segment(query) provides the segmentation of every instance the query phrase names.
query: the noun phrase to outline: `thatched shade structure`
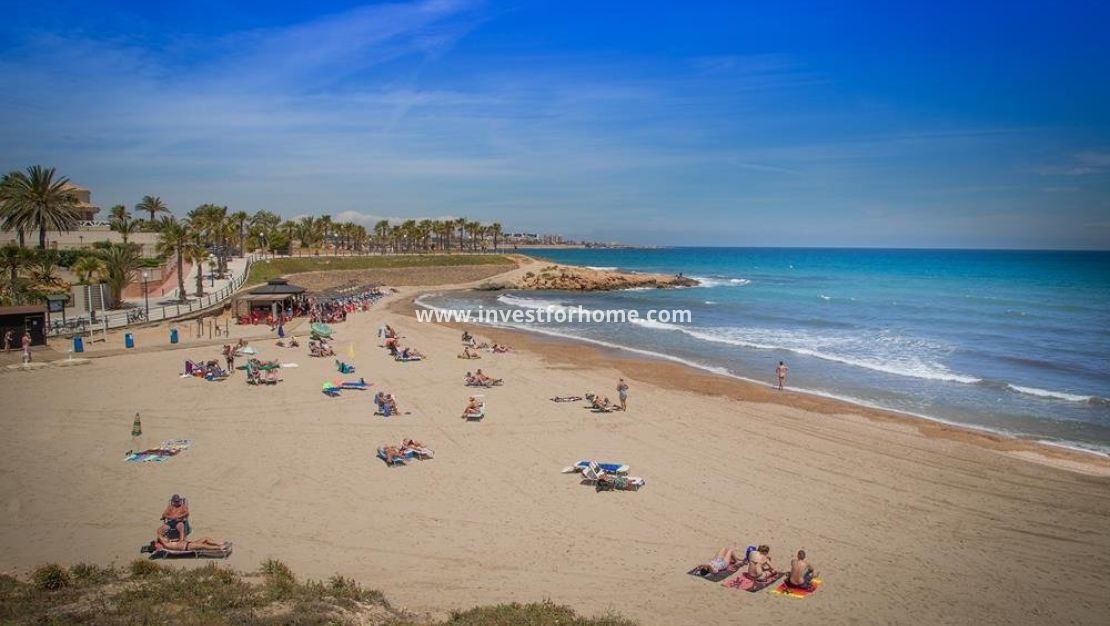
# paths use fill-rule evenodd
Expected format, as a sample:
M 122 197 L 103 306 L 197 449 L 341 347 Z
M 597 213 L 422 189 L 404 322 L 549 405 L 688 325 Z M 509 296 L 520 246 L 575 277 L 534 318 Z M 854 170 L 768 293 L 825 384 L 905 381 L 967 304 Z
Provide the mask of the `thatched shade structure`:
M 269 309 L 276 318 L 278 311 L 284 310 L 289 302 L 303 296 L 306 291 L 303 287 L 289 284 L 287 280 L 279 278 L 269 280 L 265 285 L 257 287 L 235 297 L 232 308 L 233 315 L 237 317 L 249 316 L 254 311 L 258 309 Z

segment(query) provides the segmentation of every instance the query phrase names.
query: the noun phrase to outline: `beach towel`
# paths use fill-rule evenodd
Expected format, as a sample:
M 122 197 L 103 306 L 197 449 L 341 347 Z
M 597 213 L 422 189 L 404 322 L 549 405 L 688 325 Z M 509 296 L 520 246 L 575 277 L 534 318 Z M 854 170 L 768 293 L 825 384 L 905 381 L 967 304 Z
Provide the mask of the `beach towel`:
M 584 399 L 583 397 L 579 396 L 561 396 L 557 397 L 550 398 L 551 401 L 559 403 L 564 402 L 571 402 L 580 401 Z
M 780 579 L 785 576 L 784 572 L 777 573 L 766 581 L 757 581 L 753 579 L 745 572 L 738 577 L 721 584 L 728 588 L 743 590 L 754 593 L 762 590 L 772 585 Z
M 818 578 L 813 578 L 811 589 L 805 589 L 787 586 L 786 580 L 768 593 L 776 595 L 787 596 L 797 598 L 804 598 L 816 592 L 822 585 L 822 580 Z
M 359 390 L 367 390 L 371 384 L 366 382 L 363 378 L 356 381 L 341 381 L 336 386 L 342 389 Z
M 646 481 L 642 478 L 619 475 L 620 476 L 609 476 L 610 480 L 595 480 L 595 485 L 596 491 L 620 490 L 629 491 L 637 491 L 642 487 L 646 485 Z
M 422 357 L 416 356 L 411 356 L 406 358 L 399 356 L 397 356 L 393 359 L 398 362 L 418 362 L 422 360 Z
M 574 465 L 563 468 L 562 473 L 566 473 L 581 472 L 593 465 L 595 470 L 599 469 L 610 474 L 621 474 L 626 473 L 631 469 L 628 465 L 620 463 L 608 462 L 597 462 L 590 460 L 580 460 Z
M 714 573 L 711 568 L 705 567 L 700 565 L 687 572 L 690 575 L 712 582 L 721 582 L 736 573 L 741 565 L 736 565 Z
M 141 451 L 129 451 L 125 454 L 124 461 L 129 463 L 162 462 L 174 456 L 187 449 L 191 445 L 191 441 L 186 439 L 172 439 L 164 441 L 158 448 L 149 449 Z
M 213 558 L 226 559 L 233 553 L 233 545 L 229 541 L 225 548 L 217 550 L 192 550 L 182 551 L 170 550 L 157 546 L 153 541 L 141 547 L 140 553 L 150 553 L 150 559 L 170 559 L 193 558 Z
M 329 383 L 324 383 L 322 386 L 322 393 L 330 397 L 339 397 L 341 394 L 341 388 L 333 385 Z

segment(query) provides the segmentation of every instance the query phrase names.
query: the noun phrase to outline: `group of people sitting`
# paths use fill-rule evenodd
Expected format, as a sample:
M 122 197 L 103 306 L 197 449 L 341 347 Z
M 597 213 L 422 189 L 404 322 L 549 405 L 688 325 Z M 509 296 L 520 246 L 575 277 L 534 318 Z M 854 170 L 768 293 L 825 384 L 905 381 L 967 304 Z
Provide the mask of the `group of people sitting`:
M 422 443 L 411 439 L 405 438 L 399 446 L 385 445 L 379 448 L 379 455 L 387 464 L 404 463 L 409 459 L 415 457 L 421 459 L 429 459 L 434 458 L 434 451 L 427 447 Z
M 300 346 L 300 344 L 297 340 L 295 336 L 290 336 L 289 340 L 278 339 L 275 344 L 278 347 L 296 348 Z
M 585 393 L 585 400 L 590 403 L 587 408 L 595 411 L 608 412 L 622 410 L 621 405 L 611 402 L 608 397 L 604 397 L 591 393 Z
M 490 387 L 502 384 L 504 380 L 499 378 L 496 379 L 484 374 L 480 368 L 475 371 L 475 373 L 467 372 L 465 376 L 465 386 Z
M 309 340 L 309 356 L 314 357 L 332 357 L 336 355 L 333 349 L 326 339 L 317 340 Z
M 246 378 L 248 384 L 275 384 L 282 380 L 279 375 L 281 368 L 280 360 L 271 360 L 265 361 L 251 357 L 247 362 L 245 366 Z
M 390 325 L 385 325 L 379 331 L 379 336 L 383 336 L 383 345 L 394 359 L 399 361 L 422 360 L 427 356 L 414 348 L 400 346 L 399 341 L 400 337 L 394 329 Z
M 742 558 L 735 548 L 722 548 L 712 560 L 699 566 L 700 570 L 712 573 L 733 572 L 746 567 L 742 575 L 755 582 L 766 582 L 775 580 L 780 574 L 771 563 L 770 547 L 765 544 L 758 546 L 749 546 Z M 817 574 L 813 567 L 809 562 L 805 551 L 800 549 L 791 561 L 790 570 L 785 581 L 787 588 L 811 591 L 815 589 L 813 581 Z
M 483 342 L 477 343 L 476 338 L 467 331 L 464 331 L 462 335 L 463 351 L 458 354 L 458 358 L 467 359 L 479 359 L 481 357 L 477 350 L 488 350 L 492 353 L 506 353 L 511 351 L 511 347 L 502 344 Z
M 178 494 L 174 494 L 162 515 L 161 524 L 157 530 L 155 539 L 151 545 L 152 549 L 179 552 L 201 550 L 227 550 L 230 543 L 216 540 L 206 537 L 199 539 L 191 540 L 187 537 L 192 531 L 188 520 L 189 512 L 186 500 Z
M 383 296 L 379 288 L 375 287 L 355 294 L 323 299 L 309 298 L 310 322 L 334 323 L 346 321 L 347 314 L 359 311 L 367 311 L 376 300 Z
M 184 368 L 185 375 L 198 377 L 210 381 L 227 379 L 230 372 L 220 367 L 218 360 L 213 359 L 208 361 L 196 361 L 186 360 Z
M 400 413 L 395 397 L 390 393 L 379 391 L 374 395 L 374 402 L 377 408 L 375 413 L 388 417 Z

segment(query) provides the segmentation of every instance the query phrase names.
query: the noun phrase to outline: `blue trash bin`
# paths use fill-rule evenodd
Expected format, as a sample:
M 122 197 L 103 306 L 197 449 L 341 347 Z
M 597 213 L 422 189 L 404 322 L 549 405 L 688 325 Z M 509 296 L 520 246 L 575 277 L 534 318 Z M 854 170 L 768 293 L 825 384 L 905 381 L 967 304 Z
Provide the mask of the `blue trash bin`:
M 83 353 L 84 350 L 83 345 L 83 338 L 80 336 L 75 336 L 73 339 L 73 351 L 76 353 Z
M 125 347 L 129 349 L 134 347 L 134 341 L 132 333 L 125 333 L 124 339 Z
M 178 329 L 172 328 L 170 331 L 170 344 L 176 344 L 179 342 L 179 338 Z

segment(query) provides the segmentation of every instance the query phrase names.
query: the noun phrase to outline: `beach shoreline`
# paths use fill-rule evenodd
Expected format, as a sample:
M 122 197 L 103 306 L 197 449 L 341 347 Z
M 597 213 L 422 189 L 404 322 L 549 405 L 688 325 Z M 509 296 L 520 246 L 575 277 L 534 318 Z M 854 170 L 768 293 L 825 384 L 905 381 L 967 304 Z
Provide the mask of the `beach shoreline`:
M 717 372 L 634 348 L 609 346 L 581 339 L 543 334 L 537 331 L 473 324 L 438 323 L 443 326 L 467 330 L 490 337 L 496 342 L 521 347 L 553 363 L 584 366 L 600 362 L 658 385 L 673 389 L 694 389 L 703 394 L 744 401 L 773 403 L 827 415 L 855 414 L 872 420 L 902 424 L 916 429 L 924 436 L 957 440 L 1023 458 L 1028 461 L 1095 476 L 1110 477 L 1110 454 L 1061 443 L 1041 440 L 923 415 L 902 412 L 807 390 L 789 389 L 780 393 L 775 386 L 735 375 Z M 409 293 L 389 304 L 393 311 L 414 318 L 419 298 L 430 293 L 465 292 L 472 288 L 447 288 Z

